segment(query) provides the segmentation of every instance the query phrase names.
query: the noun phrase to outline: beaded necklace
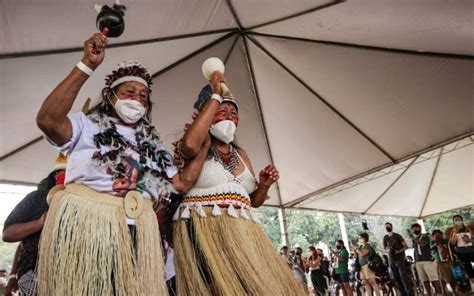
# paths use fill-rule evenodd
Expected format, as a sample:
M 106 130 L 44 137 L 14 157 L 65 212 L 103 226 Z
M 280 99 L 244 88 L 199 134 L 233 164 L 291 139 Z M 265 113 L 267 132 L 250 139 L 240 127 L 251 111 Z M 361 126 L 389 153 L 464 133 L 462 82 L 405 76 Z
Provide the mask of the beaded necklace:
M 230 149 L 228 153 L 223 153 L 218 150 L 215 146 L 216 145 L 211 145 L 209 152 L 210 157 L 214 159 L 214 160 L 223 165 L 224 168 L 228 171 L 233 174 L 235 170 L 239 164 L 240 161 L 237 153 L 237 149 L 232 145 L 230 145 Z
M 125 174 L 122 162 L 124 152 L 128 148 L 139 154 L 139 158 L 136 161 L 140 166 L 143 173 L 136 189 L 142 192 L 145 188 L 155 186 L 159 188 L 159 198 L 168 198 L 170 194 L 174 191 L 172 184 L 166 174 L 166 170 L 174 165 L 171 154 L 166 149 L 154 127 L 142 118 L 134 127 L 136 144 L 132 143 L 118 132 L 116 126 L 118 119 L 102 114 L 94 113 L 88 116 L 94 121 L 97 122 L 100 128 L 100 132 L 94 135 L 93 140 L 98 150 L 93 154 L 92 158 L 97 165 L 107 167 L 107 171 L 115 178 L 121 178 Z

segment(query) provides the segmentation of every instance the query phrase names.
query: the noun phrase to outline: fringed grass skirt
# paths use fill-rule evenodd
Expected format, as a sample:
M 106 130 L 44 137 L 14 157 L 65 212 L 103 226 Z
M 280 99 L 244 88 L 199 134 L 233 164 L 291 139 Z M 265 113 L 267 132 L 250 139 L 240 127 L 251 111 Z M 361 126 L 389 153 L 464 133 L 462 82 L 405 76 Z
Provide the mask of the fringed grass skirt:
M 52 199 L 43 230 L 40 243 L 38 269 L 38 291 L 40 295 L 167 295 L 164 273 L 163 257 L 157 220 L 150 201 L 145 201 L 145 209 L 136 220 L 135 232 L 132 236 L 127 224 L 123 198 L 95 191 L 82 185 L 68 184 L 65 190 L 57 192 Z
M 253 221 L 229 216 L 225 213 L 219 216 L 212 216 L 212 207 L 205 207 L 207 217 L 201 217 L 192 209 L 190 219 L 180 219 L 175 222 L 174 237 L 176 275 L 178 295 L 273 295 L 289 296 L 294 295 L 307 295 L 304 286 L 295 279 L 290 269 L 277 253 L 270 241 L 257 223 Z

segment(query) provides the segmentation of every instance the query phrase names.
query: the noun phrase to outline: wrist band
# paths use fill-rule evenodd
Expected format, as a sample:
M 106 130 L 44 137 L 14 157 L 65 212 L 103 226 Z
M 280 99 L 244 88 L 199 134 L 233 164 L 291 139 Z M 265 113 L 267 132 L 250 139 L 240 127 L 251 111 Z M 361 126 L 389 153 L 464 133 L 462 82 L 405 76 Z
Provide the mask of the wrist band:
M 215 93 L 211 95 L 211 99 L 214 99 L 218 101 L 219 103 L 220 104 L 221 104 L 223 100 L 221 96 L 217 94 L 216 95 Z
M 76 64 L 77 68 L 78 68 L 84 73 L 89 76 L 91 76 L 93 74 L 94 70 L 93 70 L 82 62 L 83 61 L 79 61 L 77 65 Z
M 14 278 L 15 279 L 17 279 L 17 274 L 11 274 L 10 276 L 9 274 L 8 281 Z

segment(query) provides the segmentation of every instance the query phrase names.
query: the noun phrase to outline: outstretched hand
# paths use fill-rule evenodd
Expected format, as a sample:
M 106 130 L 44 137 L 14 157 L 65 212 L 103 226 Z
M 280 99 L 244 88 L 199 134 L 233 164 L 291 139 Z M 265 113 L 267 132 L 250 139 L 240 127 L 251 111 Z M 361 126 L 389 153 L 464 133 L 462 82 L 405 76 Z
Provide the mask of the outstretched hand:
M 92 69 L 96 69 L 102 62 L 105 56 L 105 48 L 108 43 L 108 38 L 101 33 L 96 33 L 84 42 L 84 55 L 82 59 L 82 62 Z
M 266 167 L 260 172 L 259 177 L 259 184 L 264 186 L 265 187 L 269 187 L 275 182 L 279 179 L 279 172 L 273 165 L 269 165 Z

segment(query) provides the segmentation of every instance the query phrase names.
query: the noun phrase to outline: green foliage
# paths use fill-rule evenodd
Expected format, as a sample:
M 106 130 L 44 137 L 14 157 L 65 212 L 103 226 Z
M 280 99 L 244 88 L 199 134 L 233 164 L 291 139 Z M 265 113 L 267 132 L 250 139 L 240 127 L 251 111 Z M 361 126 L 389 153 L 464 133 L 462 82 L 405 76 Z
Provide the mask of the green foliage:
M 463 216 L 465 224 L 470 225 L 474 224 L 474 210 L 473 206 L 468 208 L 465 208 L 451 211 L 444 213 L 428 217 L 424 219 L 424 223 L 426 232 L 431 234 L 432 230 L 439 229 L 444 233 L 447 229 L 453 226 L 452 216 L 456 214 Z
M 261 225 L 265 232 L 272 242 L 276 249 L 277 248 L 281 247 L 282 241 L 280 231 L 280 225 L 278 217 L 278 209 L 273 207 L 261 207 L 252 211 L 258 218 L 261 222 Z
M 380 253 L 383 248 L 383 238 L 386 234 L 385 223 L 390 222 L 393 226 L 393 231 L 403 236 L 409 247 L 411 246 L 411 240 L 408 235 L 407 231 L 413 223 L 416 223 L 417 219 L 413 218 L 407 218 L 384 216 L 372 216 L 356 214 L 344 214 L 346 228 L 349 240 L 357 242 L 360 233 L 365 232 L 369 234 L 369 241 L 374 248 Z M 368 230 L 363 230 L 362 225 L 363 221 L 367 222 Z
M 286 210 L 288 233 L 291 246 L 299 246 L 305 251 L 309 246 L 314 245 L 316 246 L 320 242 L 333 246 L 336 240 L 341 238 L 341 233 L 339 225 L 339 221 L 336 213 L 321 212 L 315 211 L 293 210 Z
M 336 213 L 287 209 L 286 214 L 289 240 L 291 246 L 299 246 L 305 250 L 311 245 L 317 245 L 320 241 L 334 247 L 336 239 L 342 239 L 338 216 Z M 381 253 L 383 238 L 386 233 L 385 226 L 385 222 L 392 222 L 394 231 L 404 237 L 409 247 L 411 247 L 411 240 L 408 235 L 407 230 L 418 220 L 414 218 L 409 218 L 382 216 L 374 216 L 355 214 L 344 214 L 344 218 L 348 239 L 356 243 L 360 233 L 365 232 L 369 234 L 371 244 Z M 466 222 L 466 224 L 474 224 L 474 209 L 471 207 L 453 211 L 429 217 L 423 220 L 427 232 L 431 233 L 432 230 L 439 229 L 443 231 L 452 226 L 452 216 L 455 214 L 461 214 Z M 276 248 L 282 246 L 282 242 L 277 208 L 263 207 L 255 211 L 262 222 L 262 227 Z M 362 227 L 362 221 L 366 221 L 369 230 L 364 231 Z

